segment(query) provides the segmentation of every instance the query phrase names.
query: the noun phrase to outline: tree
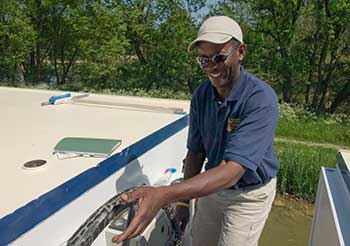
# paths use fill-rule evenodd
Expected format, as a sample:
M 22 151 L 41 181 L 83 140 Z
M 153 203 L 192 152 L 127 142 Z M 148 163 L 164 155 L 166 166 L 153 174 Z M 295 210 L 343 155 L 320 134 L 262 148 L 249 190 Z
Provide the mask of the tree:
M 345 71 L 349 72 L 348 68 L 350 64 L 349 62 L 350 48 L 350 30 L 347 22 L 350 18 L 350 3 L 344 0 L 338 1 L 325 1 L 315 0 L 313 6 L 315 31 L 313 36 L 317 36 L 317 40 L 314 40 L 317 44 L 315 59 L 318 61 L 313 65 L 317 67 L 317 75 L 314 82 L 314 92 L 312 102 L 312 107 L 318 111 L 329 111 L 334 112 L 343 100 L 344 101 L 349 94 L 348 88 L 349 78 L 349 73 L 345 74 Z M 329 102 L 334 98 L 332 104 Z
M 31 27 L 29 18 L 26 17 L 23 12 L 23 4 L 19 1 L 12 1 L 0 0 L 0 80 L 7 81 L 11 84 L 18 82 L 25 83 L 25 75 L 24 77 L 25 70 L 23 65 L 27 58 L 36 39 L 36 33 Z

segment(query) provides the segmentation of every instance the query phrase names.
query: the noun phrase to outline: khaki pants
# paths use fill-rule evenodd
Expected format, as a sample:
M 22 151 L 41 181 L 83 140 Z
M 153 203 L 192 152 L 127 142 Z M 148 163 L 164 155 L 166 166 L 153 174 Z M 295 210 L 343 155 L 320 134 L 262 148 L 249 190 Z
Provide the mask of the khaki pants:
M 231 189 L 221 191 L 199 199 L 197 205 L 192 226 L 192 246 L 254 246 L 258 245 L 258 241 L 271 208 L 275 196 L 276 188 L 276 178 L 264 185 L 254 186 L 235 190 Z

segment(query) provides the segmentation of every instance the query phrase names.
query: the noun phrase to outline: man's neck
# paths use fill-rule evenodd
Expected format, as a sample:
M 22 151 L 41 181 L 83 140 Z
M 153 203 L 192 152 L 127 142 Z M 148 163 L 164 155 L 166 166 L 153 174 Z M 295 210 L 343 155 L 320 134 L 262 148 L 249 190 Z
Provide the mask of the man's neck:
M 230 95 L 231 92 L 234 85 L 231 86 L 233 87 L 218 88 L 216 89 L 218 93 L 218 96 L 219 100 L 222 100 Z

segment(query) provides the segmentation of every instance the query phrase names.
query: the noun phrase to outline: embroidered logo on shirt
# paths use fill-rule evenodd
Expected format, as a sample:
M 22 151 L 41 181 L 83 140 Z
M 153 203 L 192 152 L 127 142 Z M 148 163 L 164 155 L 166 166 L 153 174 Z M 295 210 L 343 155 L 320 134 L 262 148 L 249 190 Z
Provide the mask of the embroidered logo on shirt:
M 227 123 L 226 131 L 228 132 L 232 132 L 239 124 L 240 123 L 240 119 L 238 118 L 228 118 Z

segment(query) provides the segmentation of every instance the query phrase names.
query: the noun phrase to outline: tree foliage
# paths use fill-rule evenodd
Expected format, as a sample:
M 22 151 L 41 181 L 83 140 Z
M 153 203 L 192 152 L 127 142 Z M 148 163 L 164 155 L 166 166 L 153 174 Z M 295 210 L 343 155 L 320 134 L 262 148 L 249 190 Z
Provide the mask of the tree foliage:
M 228 1 L 218 6 L 212 13 L 230 15 L 239 20 L 246 34 L 245 41 L 248 45 L 248 55 L 246 59 L 246 66 L 254 71 L 272 85 L 279 94 L 280 101 L 301 104 L 317 112 L 329 112 L 333 113 L 342 106 L 343 110 L 349 112 L 350 102 L 350 75 L 349 71 L 350 39 L 350 28 L 348 24 L 350 19 L 350 2 L 345 0 L 334 1 L 330 0 L 313 0 L 309 1 L 295 0 L 251 0 L 247 1 Z
M 205 77 L 194 60 L 195 54 L 187 52 L 187 46 L 196 35 L 206 1 L 202 0 L 102 0 L 0 0 L 0 83 L 15 85 L 47 83 L 52 86 L 59 86 L 75 90 L 101 90 L 108 89 L 112 91 L 129 90 L 160 90 L 169 89 L 174 92 L 191 93 Z M 209 6 L 209 15 L 228 15 L 239 21 L 245 35 L 244 40 L 248 47 L 248 53 L 244 61 L 244 67 L 273 86 L 282 102 L 296 103 L 316 112 L 350 112 L 350 32 L 349 28 L 350 12 L 350 3 L 346 0 L 232 0 L 213 3 Z
M 24 69 L 23 64 L 29 56 L 36 41 L 36 33 L 30 23 L 30 19 L 23 11 L 23 6 L 20 2 L 12 1 L 0 0 L 0 80 L 5 82 L 12 81 L 24 82 L 24 76 L 23 78 Z

